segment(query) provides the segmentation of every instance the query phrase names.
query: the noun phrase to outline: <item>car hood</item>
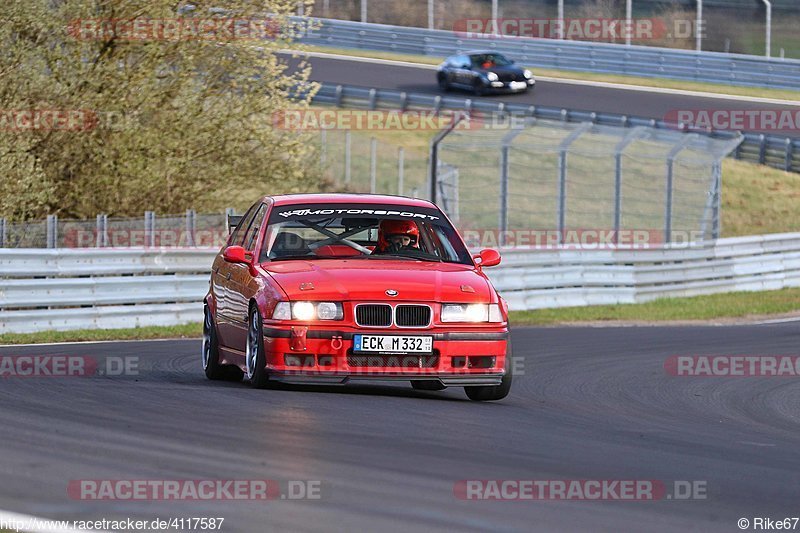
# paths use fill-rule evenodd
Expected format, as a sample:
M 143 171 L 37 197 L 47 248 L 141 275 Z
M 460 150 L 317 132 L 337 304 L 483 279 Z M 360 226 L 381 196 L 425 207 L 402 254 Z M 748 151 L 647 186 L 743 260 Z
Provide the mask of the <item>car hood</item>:
M 299 260 L 265 263 L 260 266 L 276 281 L 291 300 L 373 301 L 377 300 L 400 301 L 473 302 L 489 302 L 493 300 L 493 291 L 486 278 L 468 265 L 400 260 L 342 259 L 336 260 L 303 261 Z M 397 296 L 389 297 L 386 293 L 387 289 L 397 291 Z M 313 285 L 313 289 L 309 289 L 309 284 Z

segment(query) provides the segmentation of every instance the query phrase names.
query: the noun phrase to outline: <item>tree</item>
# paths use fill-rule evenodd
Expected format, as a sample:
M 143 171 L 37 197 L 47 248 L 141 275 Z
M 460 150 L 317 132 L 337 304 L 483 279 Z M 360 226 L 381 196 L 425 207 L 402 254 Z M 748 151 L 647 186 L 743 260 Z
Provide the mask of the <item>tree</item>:
M 271 116 L 288 108 L 306 108 L 316 87 L 307 82 L 311 69 L 302 61 L 290 67 L 288 59 L 275 53 L 282 48 L 301 49 L 292 39 L 303 29 L 289 19 L 299 4 L 294 0 L 225 0 L 225 12 L 211 8 L 220 4 L 192 5 L 163 0 L 9 0 L 2 9 L 0 34 L 0 216 L 16 219 L 40 218 L 49 213 L 84 219 L 100 212 L 116 215 L 141 214 L 146 208 L 164 212 L 244 207 L 261 194 L 318 189 L 319 173 L 308 134 L 273 129 Z

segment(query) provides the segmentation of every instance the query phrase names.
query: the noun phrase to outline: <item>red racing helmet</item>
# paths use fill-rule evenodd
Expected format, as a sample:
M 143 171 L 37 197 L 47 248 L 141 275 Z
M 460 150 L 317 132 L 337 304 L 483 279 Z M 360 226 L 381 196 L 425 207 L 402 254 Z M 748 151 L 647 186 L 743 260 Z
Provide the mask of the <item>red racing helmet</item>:
M 385 219 L 380 222 L 378 236 L 378 250 L 382 252 L 386 250 L 390 245 L 389 238 L 396 235 L 406 236 L 411 238 L 411 246 L 415 248 L 419 248 L 419 229 L 415 222 L 407 220 L 395 220 Z

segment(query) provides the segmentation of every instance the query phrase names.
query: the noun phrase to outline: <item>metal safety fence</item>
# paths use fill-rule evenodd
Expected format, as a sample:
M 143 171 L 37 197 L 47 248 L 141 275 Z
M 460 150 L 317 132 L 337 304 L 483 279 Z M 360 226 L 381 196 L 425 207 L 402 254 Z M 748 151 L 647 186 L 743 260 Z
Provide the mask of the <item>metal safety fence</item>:
M 564 247 L 547 250 L 502 249 L 503 263 L 485 270 L 512 310 L 588 305 L 644 302 L 658 298 L 738 291 L 770 290 L 800 286 L 800 233 L 732 238 L 688 246 L 638 250 L 586 250 Z M 211 264 L 217 249 L 138 249 L 56 250 L 0 250 L 0 334 L 92 328 L 119 328 L 196 323 L 202 321 L 202 299 L 208 288 Z
M 526 66 L 566 70 L 665 78 L 727 85 L 800 90 L 800 60 L 786 59 L 771 59 L 755 56 L 606 43 L 591 43 L 576 41 L 504 36 L 499 38 L 487 35 L 477 38 L 459 32 L 328 19 L 315 19 L 315 24 L 299 40 L 305 44 L 442 57 L 473 49 L 489 49 L 502 53 Z

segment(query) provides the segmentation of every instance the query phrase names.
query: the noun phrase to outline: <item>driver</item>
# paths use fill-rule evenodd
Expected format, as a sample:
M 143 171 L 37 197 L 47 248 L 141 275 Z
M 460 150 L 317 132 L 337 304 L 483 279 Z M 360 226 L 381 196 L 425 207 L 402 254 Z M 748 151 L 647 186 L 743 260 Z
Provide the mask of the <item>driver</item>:
M 386 220 L 381 221 L 379 227 L 377 253 L 396 253 L 402 250 L 415 249 L 419 249 L 419 230 L 417 226 L 413 221 L 401 220 Z

